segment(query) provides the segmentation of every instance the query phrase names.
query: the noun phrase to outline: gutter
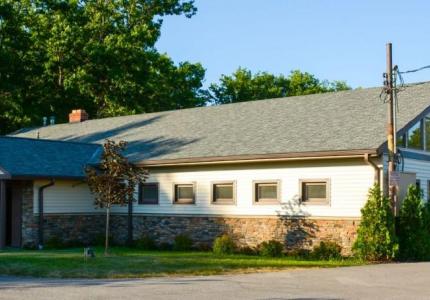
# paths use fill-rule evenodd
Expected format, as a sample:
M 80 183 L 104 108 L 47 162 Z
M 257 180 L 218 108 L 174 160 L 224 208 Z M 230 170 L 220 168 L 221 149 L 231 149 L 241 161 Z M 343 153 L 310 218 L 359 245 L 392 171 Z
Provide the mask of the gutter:
M 361 150 L 335 151 L 325 151 L 290 153 L 264 154 L 256 155 L 238 155 L 228 156 L 206 157 L 201 157 L 178 159 L 145 160 L 136 162 L 135 165 L 142 167 L 158 167 L 167 166 L 190 165 L 198 165 L 234 163 L 266 162 L 291 161 L 310 160 L 329 159 L 362 158 L 365 153 L 371 156 L 378 156 L 377 149 L 359 149 Z
M 374 162 L 370 160 L 370 155 L 369 153 L 365 153 L 364 156 L 364 161 L 369 165 L 373 167 L 375 171 L 375 183 L 379 185 L 380 185 L 380 169 Z
M 49 187 L 54 186 L 55 182 L 52 178 L 49 183 L 45 185 L 39 187 L 38 192 L 38 204 L 39 218 L 38 245 L 38 249 L 42 251 L 44 244 L 44 190 Z

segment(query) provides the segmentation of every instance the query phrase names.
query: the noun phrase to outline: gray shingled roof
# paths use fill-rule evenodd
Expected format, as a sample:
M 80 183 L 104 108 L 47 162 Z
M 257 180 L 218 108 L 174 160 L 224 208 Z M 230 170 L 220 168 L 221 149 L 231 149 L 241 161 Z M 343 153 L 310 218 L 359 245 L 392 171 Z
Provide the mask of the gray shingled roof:
M 21 131 L 15 136 L 36 138 L 38 132 L 41 139 L 48 139 L 94 143 L 102 143 L 105 139 L 124 140 L 129 142 L 128 155 L 132 161 L 194 158 L 239 155 L 256 155 L 303 152 L 367 149 L 376 149 L 386 141 L 386 107 L 379 98 L 381 88 L 370 88 L 339 92 L 247 102 L 224 105 L 101 119 L 71 124 L 62 124 Z M 430 83 L 424 83 L 409 86 L 399 94 L 398 128 L 402 128 L 430 105 Z
M 0 168 L 8 173 L 6 174 L 13 177 L 44 177 L 67 178 L 80 178 L 84 176 L 84 169 L 88 162 L 96 156 L 101 153 L 101 145 L 69 142 L 63 142 L 11 137 L 0 137 Z

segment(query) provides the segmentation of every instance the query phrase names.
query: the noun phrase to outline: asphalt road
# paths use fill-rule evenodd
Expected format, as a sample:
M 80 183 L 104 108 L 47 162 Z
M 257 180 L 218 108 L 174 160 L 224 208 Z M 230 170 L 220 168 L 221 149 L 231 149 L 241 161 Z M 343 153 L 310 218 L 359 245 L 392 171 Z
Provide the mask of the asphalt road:
M 329 269 L 313 269 L 251 274 L 196 277 L 171 277 L 134 280 L 58 280 L 0 277 L 0 299 L 12 300 L 17 299 L 35 300 L 42 299 L 185 299 L 201 299 L 205 300 L 214 299 L 364 299 L 430 299 L 430 263 L 416 263 L 412 264 L 395 264 Z

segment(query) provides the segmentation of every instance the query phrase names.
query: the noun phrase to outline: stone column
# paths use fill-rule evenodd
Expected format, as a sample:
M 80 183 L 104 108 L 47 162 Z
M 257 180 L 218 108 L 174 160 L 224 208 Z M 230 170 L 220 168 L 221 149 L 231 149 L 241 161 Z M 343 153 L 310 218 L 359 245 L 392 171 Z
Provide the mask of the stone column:
M 5 247 L 6 245 L 6 184 L 4 180 L 0 180 L 0 249 Z

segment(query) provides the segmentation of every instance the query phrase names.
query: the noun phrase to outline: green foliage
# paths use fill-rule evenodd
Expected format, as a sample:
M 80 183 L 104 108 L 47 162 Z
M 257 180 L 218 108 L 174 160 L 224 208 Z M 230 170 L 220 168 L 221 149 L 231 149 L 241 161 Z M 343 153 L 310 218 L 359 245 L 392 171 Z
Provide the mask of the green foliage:
M 86 170 L 87 181 L 91 193 L 94 194 L 94 203 L 96 207 L 106 210 L 106 219 L 105 252 L 108 253 L 109 242 L 110 210 L 113 205 L 125 205 L 132 202 L 137 184 L 145 181 L 148 175 L 147 171 L 141 168 L 137 167 L 130 163 L 126 157 L 122 153 L 126 148 L 127 143 L 123 141 L 117 143 L 107 139 L 103 147 L 103 151 L 100 162 L 97 168 L 88 166 Z
M 235 243 L 231 237 L 225 234 L 219 237 L 218 237 L 214 240 L 213 247 L 213 252 L 218 255 L 233 254 L 236 248 L 236 247 Z
M 241 247 L 236 250 L 237 253 L 245 255 L 249 255 L 253 256 L 258 255 L 258 249 L 252 247 L 246 246 L 245 247 Z
M 185 234 L 180 234 L 175 237 L 173 246 L 173 250 L 178 251 L 187 251 L 192 249 L 193 243 L 192 239 L 187 235 Z
M 143 250 L 157 250 L 157 246 L 155 240 L 151 237 L 146 235 L 135 241 L 135 244 L 136 248 Z
M 102 117 L 189 107 L 200 106 L 206 103 L 201 91 L 205 71 L 201 65 L 186 62 L 176 65 L 167 55 L 159 53 L 154 45 L 159 38 L 163 17 L 170 15 L 184 15 L 189 18 L 197 12 L 192 0 L 129 1 L 113 0 L 108 1 L 88 0 L 78 1 L 74 0 L 54 1 L 49 0 L 31 1 L 0 0 L 0 134 L 29 125 L 41 125 L 42 116 L 55 115 L 60 123 L 66 121 L 68 113 L 74 108 L 84 108 L 93 117 Z
M 427 207 L 423 203 L 421 190 L 415 185 L 410 185 L 408 189 L 407 195 L 403 201 L 400 209 L 399 218 L 399 226 L 398 230 L 399 236 L 399 249 L 400 259 L 405 260 L 426 260 L 430 259 L 430 232 L 428 229 L 429 219 Z
M 65 243 L 57 236 L 52 236 L 45 241 L 44 246 L 48 249 L 60 249 L 65 248 Z
M 259 253 L 261 256 L 268 257 L 277 257 L 282 256 L 284 247 L 282 243 L 278 241 L 274 240 L 268 240 L 270 241 L 265 241 L 259 244 L 258 249 L 259 249 Z
M 391 204 L 388 198 L 383 196 L 379 186 L 376 185 L 369 190 L 368 200 L 361 211 L 362 216 L 358 231 L 358 235 L 353 247 L 354 254 L 360 258 L 373 261 L 388 260 L 395 258 L 398 250 L 398 246 L 394 228 L 394 218 Z
M 320 244 L 313 249 L 311 254 L 312 258 L 322 260 L 342 259 L 341 250 L 341 246 L 334 242 L 330 241 L 321 241 Z
M 221 104 L 255 100 L 273 98 L 302 95 L 344 90 L 351 89 L 342 81 L 327 82 L 329 81 L 321 81 L 311 74 L 297 70 L 292 71 L 288 77 L 281 75 L 277 76 L 265 72 L 261 72 L 253 74 L 250 70 L 239 68 L 230 76 L 222 75 L 219 84 L 211 84 L 208 93 L 208 101 L 214 104 Z

